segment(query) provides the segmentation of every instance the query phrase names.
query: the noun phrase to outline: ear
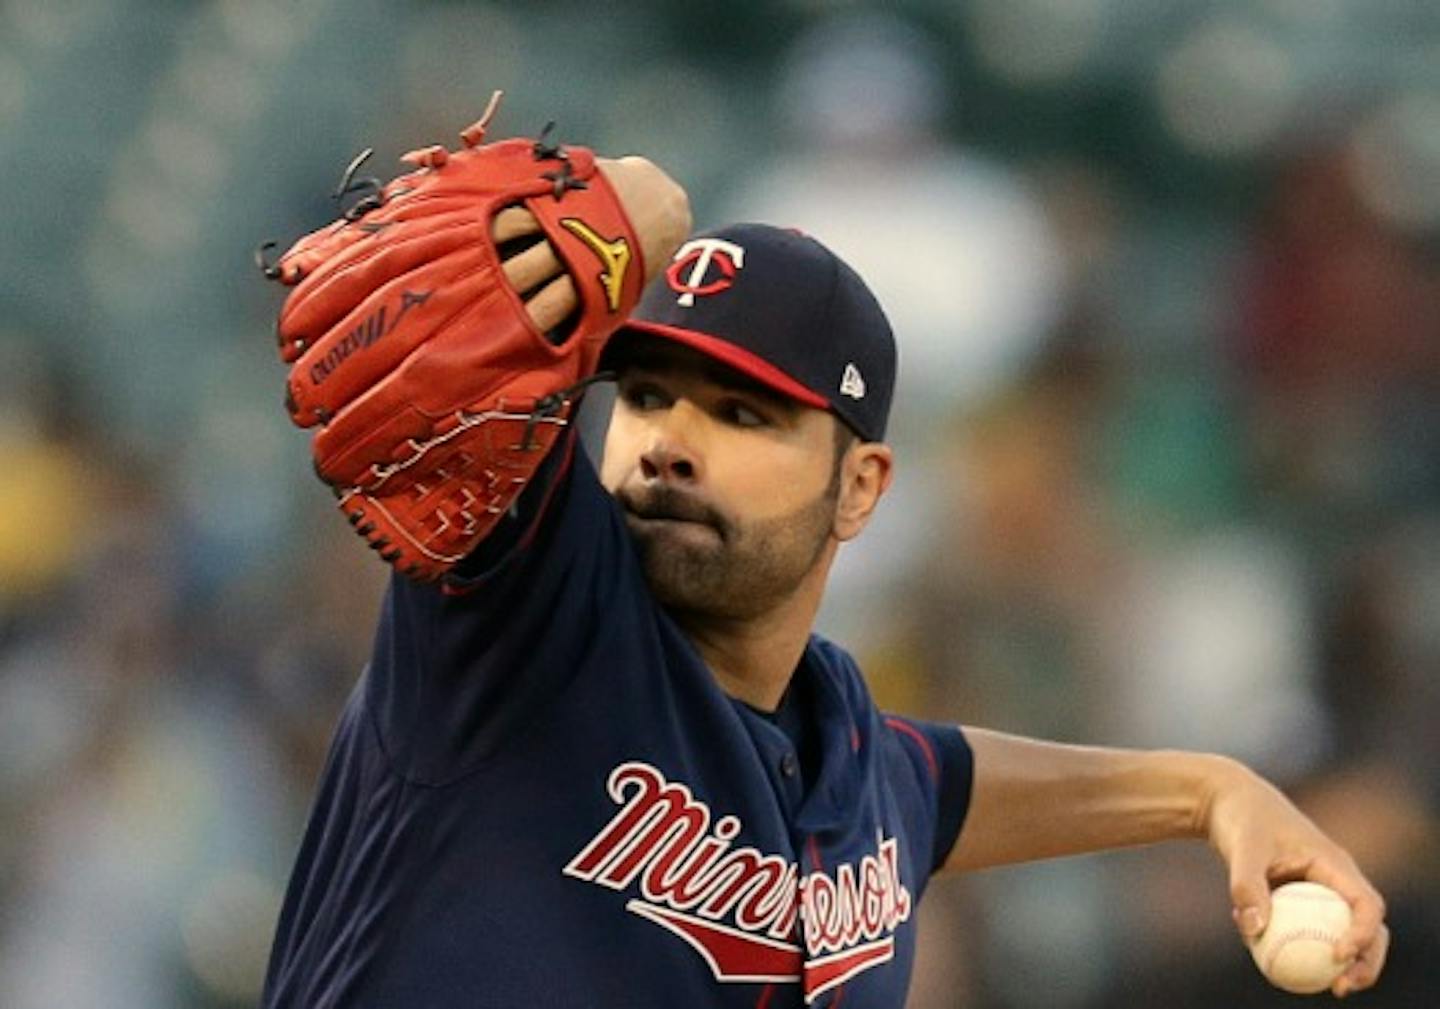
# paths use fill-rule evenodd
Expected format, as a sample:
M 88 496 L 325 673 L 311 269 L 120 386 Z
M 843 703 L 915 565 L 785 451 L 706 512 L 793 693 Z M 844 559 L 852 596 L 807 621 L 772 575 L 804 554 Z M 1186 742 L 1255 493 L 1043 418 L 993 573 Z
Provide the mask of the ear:
M 833 528 L 834 537 L 843 542 L 855 538 L 867 524 L 880 499 L 889 487 L 893 477 L 893 453 L 888 445 L 878 442 L 856 442 L 847 449 L 842 462 L 841 484 Z

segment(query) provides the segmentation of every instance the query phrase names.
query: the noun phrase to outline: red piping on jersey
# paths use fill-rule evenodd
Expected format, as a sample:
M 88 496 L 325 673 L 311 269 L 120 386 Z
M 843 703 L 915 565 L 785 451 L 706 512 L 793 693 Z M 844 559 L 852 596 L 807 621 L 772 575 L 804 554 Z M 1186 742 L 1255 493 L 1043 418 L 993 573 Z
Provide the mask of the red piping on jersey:
M 818 409 L 828 409 L 830 405 L 827 399 L 774 365 L 752 352 L 720 338 L 703 332 L 646 321 L 631 320 L 623 329 L 659 336 L 687 345 L 729 366 L 783 394 L 808 406 Z
M 755 1009 L 766 1009 L 774 992 L 775 986 L 773 982 L 766 984 L 759 997 L 756 1004 Z
M 937 759 L 929 741 L 925 736 L 908 723 L 896 718 L 888 718 L 884 720 L 886 725 L 895 730 L 903 733 L 915 740 L 921 749 L 926 761 L 932 779 L 939 781 L 939 767 Z

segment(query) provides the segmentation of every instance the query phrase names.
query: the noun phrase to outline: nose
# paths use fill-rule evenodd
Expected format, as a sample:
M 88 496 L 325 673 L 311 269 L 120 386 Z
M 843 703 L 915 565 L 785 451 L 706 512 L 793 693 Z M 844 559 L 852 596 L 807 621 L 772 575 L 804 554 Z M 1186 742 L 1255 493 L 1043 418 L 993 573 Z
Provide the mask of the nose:
M 700 456 L 695 444 L 694 408 L 684 399 L 672 403 L 663 413 L 663 418 L 657 418 L 639 460 L 642 477 L 648 482 L 694 483 L 701 475 Z
M 692 482 L 694 477 L 694 466 L 691 460 L 682 454 L 674 452 L 665 446 L 654 446 L 641 455 L 640 464 L 643 477 L 648 481 L 675 482 Z

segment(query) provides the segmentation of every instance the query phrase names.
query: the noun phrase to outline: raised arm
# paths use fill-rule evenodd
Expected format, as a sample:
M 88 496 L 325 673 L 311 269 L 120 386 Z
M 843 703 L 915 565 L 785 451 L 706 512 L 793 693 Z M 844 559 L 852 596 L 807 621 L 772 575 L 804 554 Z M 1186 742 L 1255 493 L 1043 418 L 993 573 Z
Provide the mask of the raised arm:
M 1300 878 L 1324 884 L 1339 892 L 1353 907 L 1353 925 L 1336 950 L 1339 959 L 1356 958 L 1353 966 L 1334 983 L 1339 996 L 1371 986 L 1382 969 L 1390 938 L 1384 922 L 1384 901 L 1346 852 L 1326 836 L 1275 787 L 1238 762 L 1216 755 L 1171 751 L 1142 751 L 1056 744 L 967 727 L 966 734 L 974 752 L 975 776 L 969 813 L 944 868 L 956 872 L 1170 840 L 1206 840 L 1226 863 L 1236 925 L 1246 939 L 1262 932 L 1269 915 L 1271 886 Z

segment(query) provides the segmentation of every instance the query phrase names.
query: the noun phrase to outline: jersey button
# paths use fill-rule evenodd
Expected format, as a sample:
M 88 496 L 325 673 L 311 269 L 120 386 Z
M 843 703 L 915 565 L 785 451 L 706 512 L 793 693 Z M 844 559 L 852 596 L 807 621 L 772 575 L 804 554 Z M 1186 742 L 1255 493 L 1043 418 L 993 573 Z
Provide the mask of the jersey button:
M 798 771 L 798 760 L 795 754 L 791 752 L 786 752 L 781 759 L 780 764 L 780 772 L 786 777 L 794 777 Z

